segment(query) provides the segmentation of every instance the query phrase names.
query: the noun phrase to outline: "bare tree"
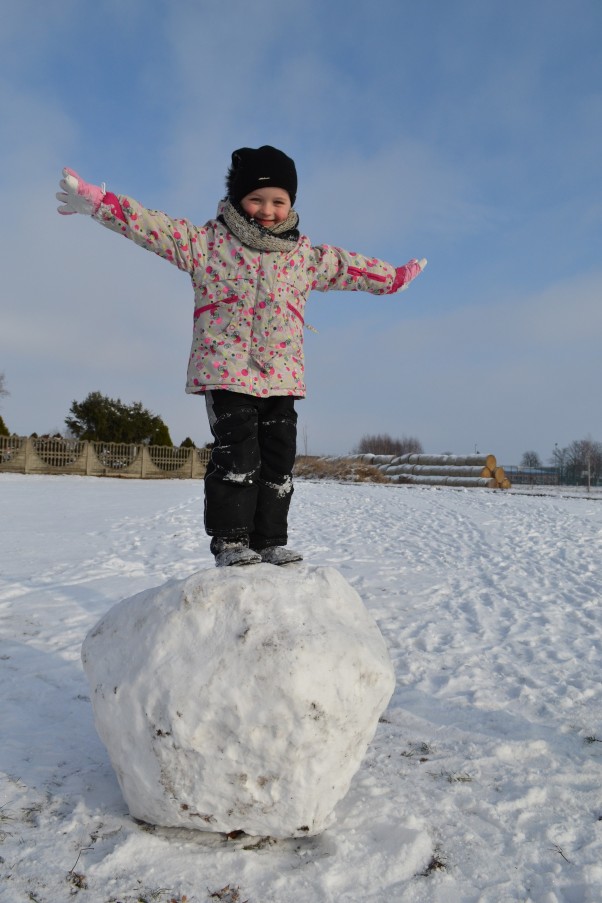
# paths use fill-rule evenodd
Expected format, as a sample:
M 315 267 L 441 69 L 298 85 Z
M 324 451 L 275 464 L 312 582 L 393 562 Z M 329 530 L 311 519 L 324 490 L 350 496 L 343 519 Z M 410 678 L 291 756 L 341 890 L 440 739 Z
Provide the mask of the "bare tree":
M 364 435 L 354 450 L 355 453 L 362 454 L 370 453 L 377 454 L 401 455 L 409 453 L 423 453 L 423 448 L 421 443 L 417 438 L 404 436 L 396 439 L 387 434 Z
M 532 450 L 527 450 L 529 451 L 524 452 L 520 463 L 520 467 L 525 468 L 542 468 L 542 463 L 538 454 L 538 453 Z
M 553 455 L 554 463 L 561 470 L 562 478 L 569 483 L 581 483 L 586 482 L 588 486 L 599 481 L 602 475 L 602 443 L 589 438 L 572 441 L 568 446 L 562 449 L 556 447 Z

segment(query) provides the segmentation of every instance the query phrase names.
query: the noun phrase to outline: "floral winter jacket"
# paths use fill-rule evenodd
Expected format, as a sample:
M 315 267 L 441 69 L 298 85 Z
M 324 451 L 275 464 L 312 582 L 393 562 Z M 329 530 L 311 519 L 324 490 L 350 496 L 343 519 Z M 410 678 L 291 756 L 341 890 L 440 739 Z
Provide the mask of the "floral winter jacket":
M 195 299 L 193 337 L 189 361 L 186 392 L 199 393 L 209 389 L 225 389 L 257 396 L 286 395 L 305 396 L 303 345 L 304 310 L 309 293 L 313 290 L 362 290 L 377 294 L 392 293 L 402 286 L 395 267 L 382 261 L 325 245 L 313 247 L 306 236 L 301 236 L 291 252 L 256 251 L 244 245 L 219 220 L 211 220 L 201 227 L 182 219 L 173 219 L 161 212 L 147 209 L 131 198 L 107 194 L 95 217 L 99 222 L 167 260 L 191 276 Z

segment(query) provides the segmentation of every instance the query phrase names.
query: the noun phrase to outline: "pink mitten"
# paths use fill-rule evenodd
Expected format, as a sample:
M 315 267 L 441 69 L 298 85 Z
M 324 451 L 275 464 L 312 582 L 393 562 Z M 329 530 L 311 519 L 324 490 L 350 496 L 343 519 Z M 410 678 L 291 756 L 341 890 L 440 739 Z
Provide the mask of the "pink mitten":
M 389 293 L 394 293 L 406 289 L 410 282 L 420 274 L 427 264 L 427 260 L 423 257 L 421 260 L 413 259 L 406 264 L 396 269 L 396 277 L 392 287 Z
M 63 168 L 63 178 L 60 182 L 60 187 L 64 190 L 56 194 L 56 198 L 63 203 L 58 208 L 59 213 L 65 215 L 80 213 L 92 215 L 97 212 L 105 194 L 104 188 L 87 183 L 72 170 L 68 168 Z

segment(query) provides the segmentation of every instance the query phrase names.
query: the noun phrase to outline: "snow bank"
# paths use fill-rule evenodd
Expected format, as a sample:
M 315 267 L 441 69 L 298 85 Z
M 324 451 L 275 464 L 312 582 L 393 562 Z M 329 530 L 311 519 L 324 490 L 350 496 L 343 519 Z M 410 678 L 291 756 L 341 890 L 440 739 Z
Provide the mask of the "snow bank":
M 213 569 L 145 591 L 114 606 L 86 636 L 81 655 L 91 688 L 96 728 L 106 746 L 131 814 L 142 821 L 164 826 L 281 837 L 307 836 L 319 833 L 332 822 L 334 808 L 347 792 L 394 688 L 394 673 L 382 635 L 357 593 L 334 568 L 301 566 L 289 569 L 260 564 L 246 569 Z

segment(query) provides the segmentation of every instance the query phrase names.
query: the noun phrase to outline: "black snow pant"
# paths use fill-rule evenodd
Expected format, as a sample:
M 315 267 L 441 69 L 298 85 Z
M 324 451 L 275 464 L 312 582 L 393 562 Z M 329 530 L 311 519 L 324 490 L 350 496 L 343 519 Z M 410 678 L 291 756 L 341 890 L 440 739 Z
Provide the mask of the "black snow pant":
M 215 441 L 205 476 L 205 527 L 207 534 L 217 539 L 248 542 L 250 547 L 257 550 L 276 545 L 287 545 L 288 512 L 293 491 L 292 474 L 296 451 L 296 430 L 297 414 L 294 408 L 294 398 L 290 396 L 257 397 L 223 390 L 212 390 L 205 393 L 210 428 Z

